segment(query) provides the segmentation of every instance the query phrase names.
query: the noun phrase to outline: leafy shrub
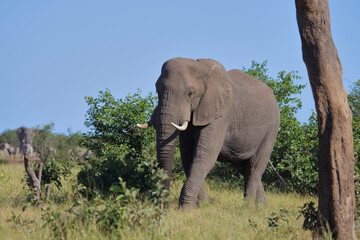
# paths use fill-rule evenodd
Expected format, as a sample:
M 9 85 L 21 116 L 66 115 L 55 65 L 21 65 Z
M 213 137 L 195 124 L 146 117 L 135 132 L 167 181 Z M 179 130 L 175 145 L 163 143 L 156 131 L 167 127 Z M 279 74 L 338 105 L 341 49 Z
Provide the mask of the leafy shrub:
M 210 172 L 208 175 L 208 178 L 217 181 L 219 181 L 224 184 L 230 186 L 234 186 L 238 187 L 242 185 L 239 184 L 243 182 L 243 177 L 235 167 L 234 165 L 230 163 L 226 163 L 216 162 L 214 167 Z
M 295 118 L 289 119 L 283 118 L 281 121 L 282 124 L 274 148 L 271 158 L 277 170 L 287 181 L 289 189 L 302 193 L 316 194 L 318 187 L 318 149 L 317 124 L 316 115 L 313 113 L 309 120 L 309 123 L 299 124 Z M 271 171 L 265 171 L 264 179 L 268 182 L 275 182 L 276 177 Z
M 65 178 L 70 174 L 70 169 L 68 165 L 69 164 L 57 162 L 55 158 L 52 158 L 47 160 L 44 164 L 42 168 L 42 175 L 41 182 L 42 186 L 44 186 L 48 184 L 53 184 L 60 190 L 62 187 L 62 177 Z M 38 170 L 39 165 L 35 163 L 30 164 L 36 173 Z M 26 175 L 24 176 L 28 183 L 30 181 L 29 177 Z
M 155 142 L 155 132 L 153 128 L 143 129 L 136 128 L 136 123 L 146 122 L 150 117 L 155 105 L 156 98 L 150 94 L 144 98 L 141 97 L 141 92 L 139 91 L 133 95 L 129 95 L 123 99 L 116 100 L 111 94 L 109 90 L 104 91 L 100 91 L 99 98 L 85 97 L 89 107 L 85 124 L 89 130 L 83 137 L 82 142 L 82 146 L 90 150 L 94 153 L 94 157 L 86 159 L 84 163 L 84 167 L 78 175 L 78 182 L 89 188 L 94 188 L 105 194 L 109 194 L 110 187 L 120 184 L 119 177 L 124 180 L 129 188 L 138 189 L 141 197 L 150 199 L 155 202 L 163 201 L 166 194 L 162 181 L 167 177 L 162 170 L 157 169 Z
M 7 159 L 0 159 L 0 165 L 5 165 L 9 163 L 9 160 Z
M 309 230 L 313 231 L 315 230 L 317 225 L 318 211 L 317 207 L 315 207 L 315 203 L 311 201 L 312 202 L 305 203 L 302 208 L 301 206 L 300 214 L 298 218 L 301 216 L 305 217 L 304 218 L 303 226 L 302 226 L 305 230 Z
M 268 226 L 271 227 L 276 227 L 280 226 L 280 220 L 285 222 L 289 222 L 289 220 L 287 216 L 286 215 L 288 214 L 288 210 L 281 208 L 279 213 L 271 212 L 270 216 L 266 218 L 268 221 Z
M 115 230 L 123 228 L 139 228 L 147 230 L 153 230 L 153 228 L 159 226 L 161 216 L 164 210 L 163 205 L 152 201 L 143 200 L 139 195 L 139 189 L 132 188 L 128 188 L 125 183 L 120 177 L 119 184 L 111 187 L 110 190 L 113 194 L 107 197 L 93 190 L 90 190 L 81 185 L 77 186 L 76 195 L 77 197 L 72 207 L 65 212 L 61 210 L 53 205 L 48 206 L 42 215 L 43 226 L 50 229 L 56 238 L 62 239 L 66 239 L 70 231 L 76 231 L 76 228 L 94 228 L 103 233 L 111 233 Z M 81 193 L 90 193 L 93 197 L 90 199 Z
M 68 164 L 69 166 L 73 166 L 77 164 L 79 160 L 79 158 L 78 154 L 80 150 L 79 149 L 80 140 L 82 136 L 81 133 L 77 132 L 73 133 L 69 128 L 67 134 L 54 134 L 54 135 L 51 142 L 51 146 L 55 147 L 56 153 L 57 154 L 55 154 L 57 162 L 64 163 Z
M 1 135 L 0 136 L 0 143 L 7 143 L 13 146 L 19 146 L 20 144 L 16 133 L 16 129 L 12 130 L 8 129 L 4 131 L 3 131 Z
M 355 190 L 356 200 L 357 212 L 357 216 L 360 216 L 360 79 L 354 83 L 352 87 L 351 91 L 348 96 L 348 100 L 351 111 L 352 109 L 353 115 L 353 120 L 352 124 L 353 128 L 354 150 L 355 164 Z

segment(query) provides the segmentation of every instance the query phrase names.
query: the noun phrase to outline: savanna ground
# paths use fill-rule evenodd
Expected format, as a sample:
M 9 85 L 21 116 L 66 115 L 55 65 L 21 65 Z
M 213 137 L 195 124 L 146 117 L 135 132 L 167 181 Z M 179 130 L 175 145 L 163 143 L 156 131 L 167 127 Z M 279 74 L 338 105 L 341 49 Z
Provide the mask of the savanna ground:
M 294 193 L 281 193 L 273 191 L 267 191 L 268 201 L 268 206 L 264 207 L 245 204 L 243 197 L 243 192 L 239 188 L 231 187 L 208 180 L 206 184 L 210 199 L 209 203 L 195 209 L 183 211 L 177 209 L 178 197 L 182 183 L 179 179 L 172 182 L 172 188 L 168 210 L 161 218 L 159 226 L 149 229 L 142 227 L 118 229 L 110 234 L 99 229 L 94 223 L 84 226 L 79 222 L 77 227 L 66 236 L 67 239 L 111 239 L 115 238 L 128 239 L 312 239 L 312 233 L 302 228 L 304 218 L 299 213 L 300 207 L 306 203 L 312 201 L 316 202 L 316 197 L 299 195 Z M 60 209 L 65 213 L 71 206 L 73 195 L 73 188 L 76 183 L 75 173 L 80 169 L 74 169 L 73 176 L 64 181 L 64 185 L 61 191 L 54 189 L 50 203 L 44 203 L 40 208 L 27 204 L 26 197 L 29 192 L 28 187 L 23 183 L 24 173 L 24 167 L 20 165 L 6 164 L 0 166 L 2 173 L 0 188 L 0 239 L 49 239 L 56 238 L 51 229 L 47 228 L 42 217 L 47 207 L 55 207 Z M 24 205 L 28 205 L 24 210 Z M 56 221 L 60 219 L 52 219 Z

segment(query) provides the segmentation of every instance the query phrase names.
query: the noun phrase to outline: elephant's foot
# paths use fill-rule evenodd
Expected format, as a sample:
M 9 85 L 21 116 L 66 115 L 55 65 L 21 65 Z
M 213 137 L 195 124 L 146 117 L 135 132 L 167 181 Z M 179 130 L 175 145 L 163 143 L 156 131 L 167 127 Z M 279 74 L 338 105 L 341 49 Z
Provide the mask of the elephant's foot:
M 196 205 L 197 199 L 196 197 L 188 196 L 185 195 L 185 189 L 184 191 L 185 186 L 186 185 L 184 185 L 181 191 L 180 197 L 179 200 L 179 209 L 183 209 L 182 210 L 190 208 L 194 208 Z
M 249 195 L 248 192 L 245 192 L 244 195 L 244 200 L 246 203 L 247 204 L 255 204 L 256 200 L 256 196 L 252 195 Z
M 245 202 L 249 205 L 256 204 L 254 205 L 267 206 L 267 199 L 265 195 L 259 196 L 257 195 L 252 197 L 246 196 L 244 196 L 244 198 Z
M 253 203 L 260 204 L 266 206 L 267 206 L 267 199 L 263 186 L 261 182 L 256 183 L 258 184 L 248 185 L 246 188 L 244 195 L 244 197 L 247 203 Z
M 256 193 L 256 203 L 259 203 L 265 206 L 267 206 L 267 197 L 266 197 L 262 183 L 260 183 Z
M 208 201 L 208 196 L 205 189 L 205 185 L 204 183 L 196 184 L 195 185 L 190 182 L 192 181 L 187 180 L 184 184 L 183 188 L 182 188 L 179 200 L 179 208 L 182 209 L 189 208 L 193 208 L 197 206 L 199 206 L 203 203 Z
M 204 203 L 208 202 L 209 200 L 207 193 L 205 189 L 205 186 L 203 185 L 199 192 L 197 199 L 197 206 L 200 206 Z
M 180 198 L 179 201 L 179 209 L 183 210 L 195 208 L 197 205 L 195 201 L 191 201 L 185 200 Z

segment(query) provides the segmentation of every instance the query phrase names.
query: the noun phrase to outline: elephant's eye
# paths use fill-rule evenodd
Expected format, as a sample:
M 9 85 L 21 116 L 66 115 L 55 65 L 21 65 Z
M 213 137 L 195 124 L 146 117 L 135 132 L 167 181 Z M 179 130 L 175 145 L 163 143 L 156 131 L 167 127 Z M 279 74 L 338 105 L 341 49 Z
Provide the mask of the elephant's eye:
M 194 95 L 194 91 L 190 91 L 188 94 L 189 97 L 193 97 Z

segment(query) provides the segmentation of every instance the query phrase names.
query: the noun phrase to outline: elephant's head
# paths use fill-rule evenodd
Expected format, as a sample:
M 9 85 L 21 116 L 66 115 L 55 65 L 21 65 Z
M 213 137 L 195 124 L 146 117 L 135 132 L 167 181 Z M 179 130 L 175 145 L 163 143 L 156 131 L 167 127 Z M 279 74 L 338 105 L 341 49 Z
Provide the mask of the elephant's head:
M 177 132 L 176 130 L 185 131 L 189 123 L 195 126 L 203 126 L 208 124 L 227 113 L 230 109 L 234 96 L 234 86 L 230 77 L 222 64 L 210 59 L 198 59 L 198 60 L 179 58 L 176 58 L 166 61 L 162 67 L 161 74 L 156 83 L 156 88 L 158 95 L 159 102 L 148 124 L 137 126 L 142 127 L 146 127 L 151 124 L 156 128 L 157 138 L 157 155 L 159 166 L 162 168 L 171 176 Z M 165 183 L 169 189 L 170 182 Z
M 21 144 L 23 143 L 28 144 L 32 144 L 33 140 L 35 136 L 35 133 L 33 129 L 31 128 L 21 127 L 17 129 L 16 133 Z
M 21 127 L 17 129 L 16 133 L 18 137 L 20 144 L 20 154 L 29 153 L 31 157 L 32 155 L 33 150 L 32 146 L 32 143 L 35 136 L 35 133 L 33 129 L 24 127 Z

